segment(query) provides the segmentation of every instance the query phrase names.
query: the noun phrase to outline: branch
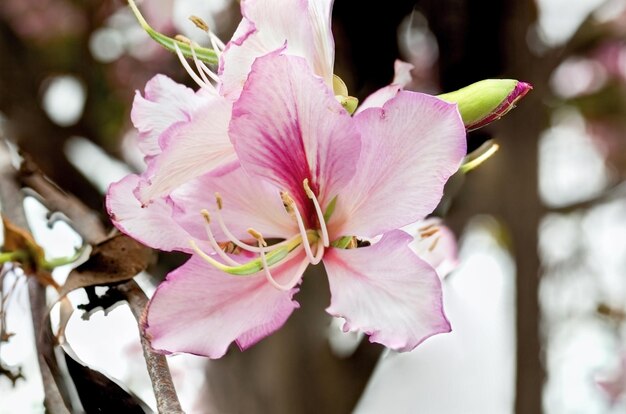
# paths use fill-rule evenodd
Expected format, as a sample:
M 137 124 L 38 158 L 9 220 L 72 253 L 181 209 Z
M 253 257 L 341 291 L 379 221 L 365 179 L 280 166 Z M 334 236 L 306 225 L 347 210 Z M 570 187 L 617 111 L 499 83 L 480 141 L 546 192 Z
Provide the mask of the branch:
M 131 310 L 138 323 L 141 334 L 141 342 L 145 358 L 157 401 L 157 408 L 160 413 L 177 414 L 183 412 L 180 406 L 176 392 L 165 356 L 153 352 L 143 332 L 142 326 L 143 314 L 149 299 L 133 279 L 115 288 L 124 294 Z

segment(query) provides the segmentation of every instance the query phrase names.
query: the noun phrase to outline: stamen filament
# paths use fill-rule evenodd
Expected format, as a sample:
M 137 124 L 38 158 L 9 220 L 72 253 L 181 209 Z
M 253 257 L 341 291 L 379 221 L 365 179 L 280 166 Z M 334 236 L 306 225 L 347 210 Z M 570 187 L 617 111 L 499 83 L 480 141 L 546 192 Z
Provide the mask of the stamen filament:
M 243 264 L 236 266 L 228 266 L 216 260 L 198 247 L 194 240 L 190 240 L 189 243 L 193 250 L 203 259 L 208 263 L 220 270 L 229 274 L 237 276 L 246 276 L 255 274 L 263 270 L 263 264 L 261 259 L 255 259 Z M 296 249 L 301 243 L 298 241 L 291 245 L 276 249 L 273 250 L 266 255 L 266 260 L 269 267 L 282 261 L 289 256 L 292 250 Z
M 320 238 L 316 245 L 317 249 L 316 250 L 316 254 L 314 258 L 314 261 L 311 262 L 312 266 L 317 264 L 322 260 L 324 253 L 325 250 L 323 242 Z
M 308 178 L 304 178 L 303 184 L 305 191 L 307 195 L 312 201 L 315 207 L 318 218 L 318 220 L 322 234 L 322 238 L 324 247 L 329 247 L 329 237 L 323 212 L 317 198 L 311 189 L 309 185 Z
M 174 44 L 176 53 L 181 63 L 191 78 L 197 83 L 200 88 L 205 88 L 213 92 L 215 91 L 210 84 L 206 84 L 192 69 L 186 60 L 180 49 L 176 43 Z
M 208 78 L 207 79 L 206 72 L 200 67 L 200 62 L 195 52 L 195 48 L 193 44 L 191 44 L 190 47 L 192 53 L 192 57 L 198 71 L 203 81 L 208 85 L 212 85 Z
M 221 211 L 223 207 L 223 202 L 219 193 L 215 193 L 216 201 L 218 209 L 217 208 L 216 217 L 220 228 L 226 237 L 237 246 L 244 250 L 255 253 L 260 253 L 262 250 L 266 252 L 288 245 L 296 240 L 307 240 L 307 242 L 314 236 L 314 232 L 309 232 L 304 234 L 304 237 L 300 234 L 264 249 L 247 244 L 238 239 L 226 226 L 221 215 Z
M 283 200 L 293 212 L 296 219 L 301 236 L 303 241 L 308 239 L 306 231 L 302 217 L 296 204 L 294 200 L 287 193 L 283 193 Z M 312 253 L 310 246 L 308 242 L 303 242 L 304 249 L 308 259 L 312 263 L 316 260 L 314 255 Z
M 294 273 L 292 278 L 285 284 L 281 284 L 275 280 L 269 271 L 269 269 L 266 269 L 266 278 L 271 285 L 279 290 L 284 291 L 288 291 L 294 288 L 298 283 L 302 277 L 302 275 L 310 263 L 307 261 L 303 261 Z
M 210 213 L 206 210 L 201 210 L 201 213 L 204 219 L 204 225 L 209 242 L 214 251 L 224 260 L 231 265 L 238 266 L 242 263 L 239 263 L 230 257 L 221 249 L 216 240 L 212 232 L 210 225 Z

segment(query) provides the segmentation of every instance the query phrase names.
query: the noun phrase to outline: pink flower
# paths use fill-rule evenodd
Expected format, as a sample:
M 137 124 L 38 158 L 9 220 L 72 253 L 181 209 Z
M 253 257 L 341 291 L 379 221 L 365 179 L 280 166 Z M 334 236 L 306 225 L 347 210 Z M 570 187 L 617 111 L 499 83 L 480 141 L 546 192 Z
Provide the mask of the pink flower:
M 284 0 L 276 1 L 248 0 L 241 3 L 243 19 L 230 42 L 224 45 L 212 32 L 208 32 L 215 51 L 219 56 L 219 76 L 194 56 L 195 71 L 184 58 L 180 49 L 176 49 L 182 64 L 201 89 L 196 92 L 175 82 L 163 75 L 156 75 L 146 86 L 144 96 L 136 94 L 131 116 L 134 124 L 139 132 L 139 146 L 145 155 L 148 167 L 137 183 L 136 194 L 141 203 L 145 205 L 169 192 L 182 183 L 208 172 L 231 168 L 236 158 L 228 133 L 233 101 L 237 98 L 246 79 L 253 61 L 258 57 L 277 51 L 304 57 L 312 69 L 326 80 L 327 85 L 332 86 L 333 74 L 334 46 L 330 25 L 332 1 Z
M 410 250 L 411 235 L 396 229 L 424 218 L 439 203 L 445 182 L 456 171 L 465 154 L 465 128 L 456 107 L 431 96 L 401 90 L 380 108 L 368 108 L 351 117 L 336 99 L 325 78 L 313 75 L 310 61 L 275 52 L 256 59 L 238 100 L 232 104 L 232 118 L 227 129 L 237 160 L 216 173 L 196 175 L 145 206 L 133 195 L 141 178 L 132 175 L 111 186 L 106 206 L 119 229 L 155 248 L 193 253 L 189 261 L 168 275 L 150 302 L 145 327 L 154 348 L 163 352 L 186 352 L 217 358 L 223 355 L 234 340 L 242 350 L 281 327 L 298 304 L 293 299 L 307 265 L 323 262 L 328 275 L 332 298 L 327 313 L 345 319 L 344 330 L 360 330 L 370 335 L 370 340 L 400 351 L 409 351 L 430 336 L 451 330 L 442 308 L 441 285 L 435 270 Z M 167 145 L 160 150 L 166 155 L 171 150 Z

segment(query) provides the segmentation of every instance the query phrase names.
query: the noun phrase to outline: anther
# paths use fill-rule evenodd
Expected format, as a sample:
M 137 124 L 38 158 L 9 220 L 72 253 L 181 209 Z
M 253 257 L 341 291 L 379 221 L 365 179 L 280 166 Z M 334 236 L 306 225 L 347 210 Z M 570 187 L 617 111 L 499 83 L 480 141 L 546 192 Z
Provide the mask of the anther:
M 186 44 L 190 46 L 192 45 L 192 41 L 188 38 L 183 35 L 179 34 L 178 34 L 173 38 L 176 40 Z
M 441 238 L 441 236 L 438 236 L 429 247 L 428 250 L 432 252 L 436 247 L 438 243 Z
M 215 193 L 216 203 L 219 210 L 222 210 L 223 206 L 223 202 L 220 193 L 217 192 Z
M 248 228 L 247 231 L 253 238 L 257 240 L 261 248 L 262 247 L 267 247 L 267 243 L 264 239 L 261 233 L 260 233 L 252 228 Z
M 201 18 L 197 16 L 193 15 L 192 14 L 189 18 L 189 19 L 196 27 L 203 31 L 208 33 L 209 31 L 209 27 L 207 23 Z
M 204 209 L 202 209 L 201 212 L 201 214 L 205 220 L 207 224 L 210 224 L 211 222 L 210 214 L 209 214 L 208 210 Z
M 294 214 L 294 210 L 293 205 L 294 207 L 295 202 L 287 192 L 281 190 L 280 194 L 283 205 L 286 211 L 290 214 Z
M 427 238 L 439 232 L 440 228 L 435 226 L 434 226 L 429 229 L 424 231 L 422 231 L 420 232 L 420 236 L 423 238 Z
M 209 243 L 214 251 L 227 263 L 234 266 L 238 266 L 240 264 L 233 259 L 229 257 L 219 245 L 216 240 L 212 232 L 210 224 L 211 220 L 209 212 L 205 208 L 200 212 L 205 221 L 205 229 L 208 239 Z

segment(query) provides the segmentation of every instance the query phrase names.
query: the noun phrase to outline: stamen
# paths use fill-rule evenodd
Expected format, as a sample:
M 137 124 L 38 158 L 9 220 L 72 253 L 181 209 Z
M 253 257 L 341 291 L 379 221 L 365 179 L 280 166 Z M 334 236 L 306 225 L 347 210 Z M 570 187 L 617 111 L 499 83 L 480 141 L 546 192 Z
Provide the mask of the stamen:
M 189 18 L 190 21 L 196 25 L 196 27 L 205 32 L 209 32 L 209 27 L 205 21 L 201 18 L 197 16 L 193 15 L 192 14 Z
M 227 272 L 228 272 L 229 268 L 229 266 L 227 266 L 219 262 L 211 257 L 207 254 L 201 249 L 199 247 L 195 242 L 193 239 L 189 241 L 190 245 L 195 252 L 203 259 L 210 264 L 222 271 Z
M 253 229 L 248 229 L 248 231 L 258 242 L 259 246 L 262 250 L 260 255 L 267 281 L 273 286 L 279 290 L 283 291 L 287 291 L 291 289 L 296 285 L 300 278 L 302 273 L 308 264 L 307 262 L 302 262 L 298 270 L 287 284 L 281 284 L 275 280 L 271 273 L 270 269 L 268 265 L 266 256 L 265 252 L 263 248 L 267 246 L 267 244 L 263 237 L 260 233 Z M 318 243 L 319 246 L 319 240 Z
M 328 232 L 325 221 L 323 212 L 315 195 L 311 189 L 309 185 L 308 178 L 304 178 L 303 184 L 305 191 L 307 195 L 312 201 L 315 207 L 318 218 L 318 220 L 322 234 L 322 238 L 324 247 L 329 247 L 329 239 Z
M 195 50 L 194 44 L 190 44 L 190 49 L 192 53 L 192 57 L 198 71 L 203 81 L 208 85 L 213 86 L 210 81 L 207 77 L 207 73 L 202 67 L 200 64 L 201 63 L 197 57 Z
M 261 253 L 262 250 L 268 252 L 273 250 L 284 246 L 293 242 L 297 237 L 301 237 L 301 235 L 298 235 L 279 243 L 273 245 L 268 248 L 270 249 L 261 249 L 257 247 L 247 244 L 237 238 L 226 226 L 221 215 L 221 211 L 223 207 L 223 201 L 219 193 L 215 193 L 216 201 L 218 209 L 216 213 L 216 217 L 221 230 L 227 238 L 231 241 L 237 246 L 244 250 L 255 253 Z M 303 244 L 309 245 L 308 244 L 308 235 L 305 234 L 305 238 L 301 239 L 307 241 L 307 242 Z
M 287 193 L 283 192 L 282 196 L 283 200 L 293 212 L 297 222 L 301 236 L 302 236 L 303 244 L 307 257 L 312 264 L 316 259 L 312 252 L 309 244 L 307 235 L 305 227 L 303 222 L 302 217 L 296 204 L 292 197 Z
M 428 250 L 432 252 L 436 247 L 441 238 L 441 236 L 438 236 L 429 247 Z
M 215 52 L 219 54 L 225 48 L 225 44 L 211 31 L 208 25 L 204 20 L 197 16 L 192 15 L 189 18 L 190 21 L 196 25 L 196 27 L 203 31 L 208 35 L 211 42 L 213 48 Z
M 223 259 L 228 263 L 234 266 L 238 266 L 241 264 L 236 261 L 228 256 L 220 247 L 217 242 L 211 230 L 210 223 L 210 215 L 207 210 L 203 209 L 201 213 L 204 219 L 204 225 L 209 242 L 214 251 Z
M 294 273 L 292 279 L 285 284 L 281 284 L 275 280 L 269 272 L 266 273 L 266 278 L 270 284 L 279 290 L 284 291 L 288 291 L 294 288 L 298 283 L 302 277 L 302 275 L 308 266 L 310 262 L 303 261 Z
M 432 223 L 425 226 L 419 228 L 418 230 L 419 232 L 423 232 L 436 226 L 438 225 L 434 223 Z
M 232 242 L 230 241 L 226 241 L 228 242 L 218 242 L 218 245 L 222 251 L 223 250 L 225 253 L 232 254 L 240 254 L 242 249 L 237 246 Z
M 181 63 L 191 78 L 197 83 L 200 88 L 205 88 L 211 91 L 214 91 L 212 85 L 206 83 L 195 73 L 186 60 L 180 49 L 176 43 L 174 45 L 178 57 Z
M 325 249 L 324 246 L 323 242 L 320 238 L 317 243 L 316 248 L 317 246 L 316 253 L 314 259 L 315 260 L 310 263 L 313 265 L 320 263 L 323 257 Z
M 425 230 L 420 232 L 420 236 L 423 238 L 427 238 L 437 233 L 440 229 L 439 227 L 435 226 L 434 226 L 427 230 Z

